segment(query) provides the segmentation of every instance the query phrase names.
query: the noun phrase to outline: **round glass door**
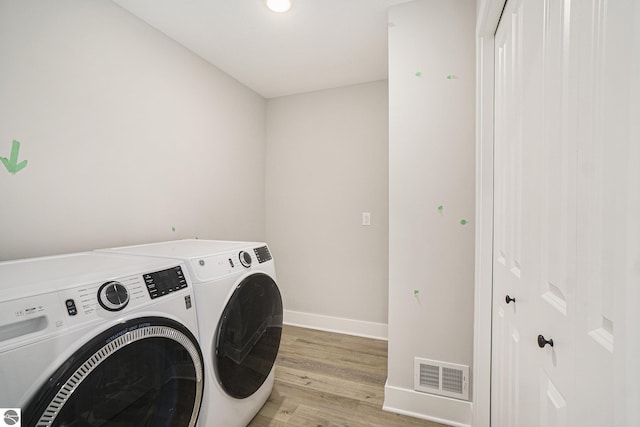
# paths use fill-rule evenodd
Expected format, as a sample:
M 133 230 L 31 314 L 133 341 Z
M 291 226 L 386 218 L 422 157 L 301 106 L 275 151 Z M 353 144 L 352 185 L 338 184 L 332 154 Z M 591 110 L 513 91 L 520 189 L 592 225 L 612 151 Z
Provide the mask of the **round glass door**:
M 109 329 L 93 339 L 66 361 L 50 378 L 24 411 L 28 426 L 97 427 L 143 426 L 148 427 L 190 427 L 195 426 L 201 403 L 204 377 L 202 356 L 195 337 L 182 325 L 172 320 L 154 317 L 130 320 Z
M 267 378 L 275 362 L 281 339 L 283 310 L 281 297 L 278 287 L 271 277 L 262 273 L 256 273 L 245 278 L 236 288 L 224 310 L 217 333 L 214 364 L 219 382 L 228 395 L 240 399 L 248 397 L 257 391 Z

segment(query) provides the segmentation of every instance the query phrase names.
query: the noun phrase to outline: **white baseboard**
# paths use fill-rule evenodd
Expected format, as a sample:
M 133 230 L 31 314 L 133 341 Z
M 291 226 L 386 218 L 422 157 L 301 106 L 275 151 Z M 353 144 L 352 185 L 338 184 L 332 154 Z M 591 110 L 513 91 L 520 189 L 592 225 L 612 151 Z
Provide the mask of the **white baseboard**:
M 388 336 L 388 329 L 387 324 L 363 321 L 301 312 L 284 310 L 284 318 L 283 322 L 288 325 L 297 326 L 314 329 L 351 335 L 383 340 L 387 340 Z
M 385 384 L 385 394 L 383 410 L 426 420 L 455 427 L 471 427 L 472 423 L 472 403 L 466 401 L 424 393 L 413 390 L 396 387 Z

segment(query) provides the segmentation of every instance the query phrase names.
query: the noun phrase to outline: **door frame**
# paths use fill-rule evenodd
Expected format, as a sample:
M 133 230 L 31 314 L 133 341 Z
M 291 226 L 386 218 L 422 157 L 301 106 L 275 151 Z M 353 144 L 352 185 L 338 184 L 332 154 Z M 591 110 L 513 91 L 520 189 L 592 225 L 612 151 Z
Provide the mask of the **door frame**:
M 476 210 L 475 265 L 473 385 L 473 427 L 490 427 L 491 411 L 491 377 L 493 254 L 494 153 L 494 56 L 495 34 L 506 0 L 478 0 L 476 31 Z

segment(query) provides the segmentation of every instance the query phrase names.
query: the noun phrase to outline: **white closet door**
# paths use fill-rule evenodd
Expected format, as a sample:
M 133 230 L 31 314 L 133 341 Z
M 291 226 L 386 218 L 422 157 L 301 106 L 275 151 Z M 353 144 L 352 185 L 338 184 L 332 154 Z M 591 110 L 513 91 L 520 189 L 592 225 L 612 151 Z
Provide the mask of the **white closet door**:
M 635 0 L 574 0 L 581 19 L 578 33 L 575 38 L 579 88 L 578 99 L 577 196 L 578 204 L 577 227 L 578 290 L 574 330 L 576 341 L 575 381 L 580 399 L 573 418 L 573 425 L 630 427 L 640 425 L 637 408 L 640 404 L 640 375 L 637 367 L 640 354 L 640 324 L 638 316 L 640 277 L 640 236 L 638 224 L 640 186 L 637 171 L 640 164 L 638 124 L 640 120 L 637 93 L 631 92 L 640 83 L 640 45 L 637 34 L 640 29 L 640 4 Z
M 530 193 L 524 193 L 523 186 L 529 185 L 524 179 L 530 166 L 523 155 L 523 143 L 522 122 L 525 105 L 520 86 L 522 75 L 522 52 L 519 48 L 522 42 L 522 0 L 514 0 L 508 3 L 495 39 L 496 50 L 495 125 L 494 232 L 494 276 L 492 386 L 492 426 L 526 426 L 525 421 L 533 418 L 532 410 L 536 407 L 538 397 L 534 389 L 523 386 L 535 382 L 534 370 L 525 369 L 533 363 L 532 341 L 526 339 L 535 334 L 532 324 L 523 321 L 532 315 L 525 312 L 532 307 L 524 302 L 532 299 L 531 283 L 535 280 L 530 277 L 529 259 L 531 254 L 526 243 L 531 241 L 528 234 L 533 229 L 524 226 L 530 222 Z
M 496 80 L 494 289 L 494 322 L 492 425 L 508 427 L 547 426 L 567 426 L 567 408 L 573 396 L 574 357 L 573 312 L 567 308 L 574 305 L 576 279 L 576 222 L 575 139 L 572 113 L 576 110 L 572 103 L 569 52 L 566 4 L 561 1 L 511 0 L 507 3 L 496 37 Z M 550 342 L 542 348 L 538 336 Z M 507 303 L 507 295 L 516 300 Z
M 495 39 L 494 254 L 492 370 L 492 427 L 631 425 L 634 404 L 625 390 L 636 396 L 640 379 L 625 377 L 625 372 L 638 372 L 628 357 L 638 354 L 638 326 L 632 324 L 626 297 L 637 295 L 639 238 L 633 212 L 638 212 L 638 164 L 629 161 L 629 156 L 638 153 L 637 127 L 632 126 L 633 97 L 629 93 L 637 76 L 629 71 L 638 68 L 634 29 L 639 25 L 637 7 L 632 0 L 508 0 Z

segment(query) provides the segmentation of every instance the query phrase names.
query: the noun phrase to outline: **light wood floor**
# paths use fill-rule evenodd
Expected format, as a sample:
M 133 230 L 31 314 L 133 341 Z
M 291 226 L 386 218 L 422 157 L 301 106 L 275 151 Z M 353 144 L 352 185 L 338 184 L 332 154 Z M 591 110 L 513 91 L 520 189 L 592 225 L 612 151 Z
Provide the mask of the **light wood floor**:
M 273 426 L 354 427 L 359 426 L 445 427 L 439 424 L 382 411 L 384 385 L 387 375 L 387 342 L 383 341 L 325 332 L 285 325 L 276 366 L 274 390 L 266 404 L 249 425 L 250 427 Z

